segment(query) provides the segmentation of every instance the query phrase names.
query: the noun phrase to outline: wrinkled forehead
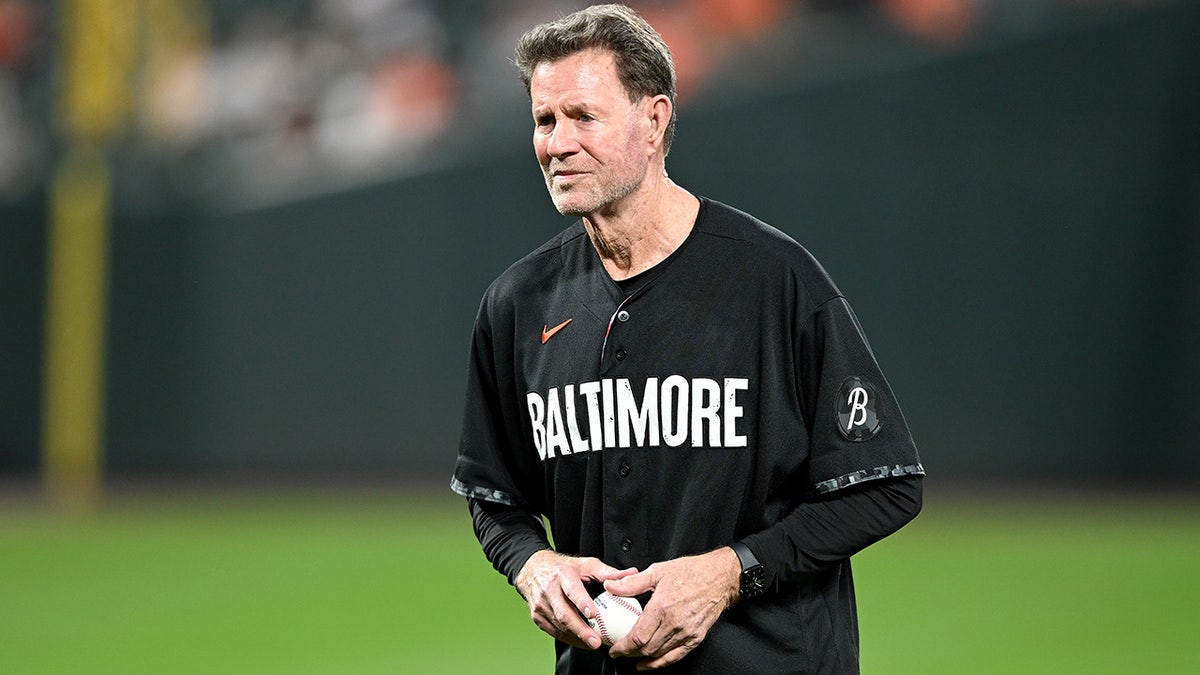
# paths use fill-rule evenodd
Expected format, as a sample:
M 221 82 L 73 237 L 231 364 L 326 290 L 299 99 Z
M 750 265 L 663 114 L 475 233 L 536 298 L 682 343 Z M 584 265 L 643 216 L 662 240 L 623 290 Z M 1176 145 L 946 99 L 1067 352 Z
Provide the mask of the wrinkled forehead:
M 615 57 L 609 50 L 593 48 L 573 53 L 557 59 L 542 61 L 532 71 L 530 83 L 530 96 L 533 107 L 550 104 L 565 96 L 577 98 L 604 98 L 619 95 L 628 101 L 629 97 L 618 75 Z

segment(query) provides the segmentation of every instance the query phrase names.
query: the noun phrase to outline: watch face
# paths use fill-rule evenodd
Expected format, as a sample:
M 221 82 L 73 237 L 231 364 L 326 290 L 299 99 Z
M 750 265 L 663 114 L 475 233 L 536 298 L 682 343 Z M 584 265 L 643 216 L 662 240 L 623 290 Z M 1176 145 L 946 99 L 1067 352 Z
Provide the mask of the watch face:
M 765 589 L 764 581 L 765 571 L 761 564 L 752 568 L 743 571 L 741 579 L 741 594 L 743 597 L 750 598 L 761 594 Z

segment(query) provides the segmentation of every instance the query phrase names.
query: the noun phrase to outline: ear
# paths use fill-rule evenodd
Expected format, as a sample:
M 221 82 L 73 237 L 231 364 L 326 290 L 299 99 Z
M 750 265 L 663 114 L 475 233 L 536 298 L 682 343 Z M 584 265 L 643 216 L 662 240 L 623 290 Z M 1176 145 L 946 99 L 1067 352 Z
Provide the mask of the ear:
M 673 111 L 673 106 L 668 96 L 661 95 L 645 98 L 645 113 L 648 124 L 648 134 L 647 139 L 649 152 L 662 150 L 665 133 L 671 119 Z

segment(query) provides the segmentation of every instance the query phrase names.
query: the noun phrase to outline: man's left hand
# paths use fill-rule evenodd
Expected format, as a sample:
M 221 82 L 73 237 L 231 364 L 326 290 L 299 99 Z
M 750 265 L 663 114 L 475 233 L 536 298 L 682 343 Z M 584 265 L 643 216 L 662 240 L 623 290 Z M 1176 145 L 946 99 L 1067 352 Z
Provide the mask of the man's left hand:
M 737 601 L 740 582 L 741 564 L 735 552 L 728 546 L 711 552 L 652 564 L 646 570 L 618 580 L 605 582 L 605 589 L 616 595 L 630 597 L 653 591 L 653 596 L 646 605 L 642 616 L 624 638 L 613 645 L 610 651 L 611 656 L 638 656 L 647 657 L 637 664 L 641 670 L 660 668 L 677 662 L 700 643 L 724 610 Z

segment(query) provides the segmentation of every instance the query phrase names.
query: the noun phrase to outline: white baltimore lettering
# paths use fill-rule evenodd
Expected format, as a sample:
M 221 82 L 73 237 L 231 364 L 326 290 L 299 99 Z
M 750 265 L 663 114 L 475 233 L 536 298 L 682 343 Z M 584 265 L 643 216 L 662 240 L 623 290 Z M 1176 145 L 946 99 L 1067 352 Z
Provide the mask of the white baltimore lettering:
M 691 442 L 694 447 L 702 447 L 705 443 L 705 436 L 703 432 L 704 423 L 708 422 L 708 445 L 712 447 L 719 447 L 721 443 L 721 422 L 719 416 L 721 397 L 721 387 L 715 380 L 704 378 L 699 378 L 692 381 L 692 391 Z
M 637 447 L 655 446 L 659 444 L 659 422 L 657 413 L 658 383 L 657 378 L 647 378 L 640 409 L 637 405 L 630 382 L 626 379 L 618 380 L 617 389 L 618 445 L 623 448 L 630 447 L 630 432 L 636 435 L 636 443 Z
M 547 460 L 546 450 L 545 407 L 545 402 L 541 395 L 536 392 L 528 392 L 527 397 L 527 404 L 532 430 L 532 435 L 534 444 L 542 461 Z
M 604 446 L 604 438 L 601 426 L 601 417 L 598 397 L 601 388 L 599 382 L 589 382 L 579 385 L 579 394 L 585 398 L 588 415 L 588 426 L 591 443 L 590 447 L 592 451 L 601 450 Z
M 610 379 L 605 379 L 601 381 L 602 390 L 604 437 L 603 447 L 608 448 L 615 447 L 615 425 L 616 415 L 614 401 L 614 392 L 613 381 Z
M 567 385 L 565 388 L 565 413 L 570 442 L 571 452 L 576 453 L 588 451 L 589 447 L 587 440 L 581 436 L 575 410 L 575 398 L 573 394 L 574 385 Z
M 554 457 L 556 449 L 561 454 L 570 454 L 570 447 L 568 443 L 564 426 L 561 408 L 559 401 L 559 390 L 555 388 L 549 391 L 547 397 L 546 432 L 546 452 L 547 458 Z
M 738 397 L 750 388 L 748 378 L 726 378 L 721 382 L 708 378 L 687 378 L 672 374 L 661 381 L 657 378 L 647 378 L 639 394 L 628 379 L 606 379 L 551 388 L 543 394 L 534 390 L 526 395 L 532 441 L 542 461 L 581 452 L 617 448 L 669 446 L 679 447 L 689 443 L 693 447 L 747 447 L 748 440 L 743 427 L 744 409 Z
M 748 389 L 748 378 L 725 378 L 724 383 L 724 404 L 723 409 L 724 443 L 726 447 L 747 447 L 747 440 L 745 436 L 737 434 L 735 420 L 742 416 L 743 410 L 736 402 L 737 391 L 743 391 Z
M 673 375 L 663 381 L 661 393 L 661 399 L 663 416 L 661 429 L 664 444 L 673 447 L 677 447 L 683 443 L 686 438 L 688 430 L 689 382 L 681 376 Z

